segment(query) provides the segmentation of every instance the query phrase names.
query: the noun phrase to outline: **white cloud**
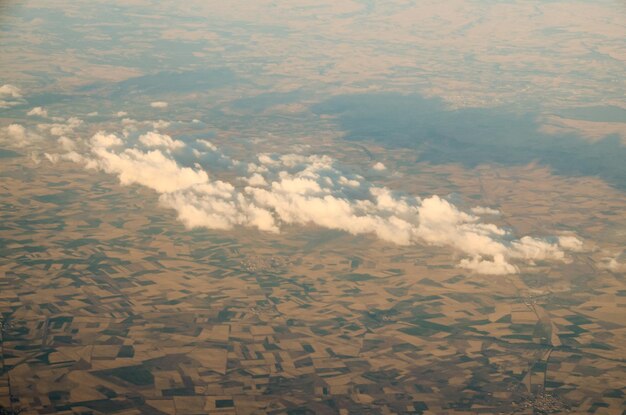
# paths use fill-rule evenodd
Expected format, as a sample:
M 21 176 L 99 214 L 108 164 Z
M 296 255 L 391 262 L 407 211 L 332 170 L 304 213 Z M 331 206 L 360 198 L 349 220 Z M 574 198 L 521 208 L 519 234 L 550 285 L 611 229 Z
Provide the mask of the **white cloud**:
M 262 153 L 257 156 L 258 161 L 261 165 L 274 166 L 279 164 L 279 162 L 275 160 L 268 154 Z
M 264 177 L 258 173 L 254 173 L 253 175 L 246 179 L 246 180 L 250 186 L 259 187 L 263 186 L 267 186 L 268 184 Z
M 68 152 L 72 151 L 76 149 L 76 143 L 71 139 L 65 136 L 61 136 L 57 141 L 63 150 L 68 151 Z
M 254 163 L 248 163 L 247 168 L 247 172 L 251 174 L 254 173 L 266 173 L 270 170 L 268 168 L 262 165 L 258 165 Z
M 105 148 L 123 145 L 123 141 L 114 134 L 108 134 L 103 131 L 100 131 L 92 136 L 90 143 L 94 149 Z
M 113 134 L 107 134 L 103 132 L 99 132 L 90 139 L 92 157 L 84 160 L 90 166 L 118 176 L 121 184 L 126 185 L 136 183 L 150 188 L 160 193 L 172 192 L 184 189 L 193 185 L 208 182 L 208 174 L 200 169 L 195 170 L 188 167 L 180 167 L 175 161 L 164 154 L 159 149 L 146 152 L 132 148 L 127 148 L 120 152 L 114 152 L 109 148 L 122 145 L 123 141 Z
M 168 128 L 171 124 L 172 123 L 163 120 L 153 121 L 152 124 L 153 128 L 157 130 Z
M 339 179 L 339 183 L 342 185 L 353 187 L 359 187 L 361 183 L 357 180 L 349 179 L 343 176 L 340 176 Z
M 7 108 L 24 103 L 25 101 L 19 88 L 15 86 L 9 84 L 5 84 L 0 87 L 0 108 Z
M 0 98 L 22 98 L 22 95 L 20 89 L 12 85 L 8 84 L 3 84 L 5 85 L 0 86 Z
M 500 211 L 499 210 L 487 207 L 478 206 L 476 207 L 471 208 L 471 212 L 476 215 L 482 216 L 483 215 L 491 215 L 495 216 L 500 215 Z
M 122 118 L 120 117 L 124 117 L 128 115 L 128 112 L 124 111 L 118 111 L 116 114 L 116 116 Z
M 373 165 L 373 169 L 377 171 L 382 171 L 386 170 L 386 166 L 381 162 L 378 162 Z
M 173 139 L 168 135 L 162 134 L 155 132 L 149 132 L 144 134 L 139 137 L 139 141 L 145 146 L 151 148 L 160 147 L 165 148 L 170 150 L 174 150 L 179 149 L 185 147 L 185 145 L 182 141 Z
M 84 163 L 90 168 L 95 168 L 93 161 L 89 161 L 85 159 L 86 158 L 75 151 L 71 151 L 69 152 L 61 155 L 60 158 L 64 160 L 71 161 L 75 163 Z
M 211 142 L 207 140 L 203 139 L 200 139 L 196 140 L 196 142 L 202 145 L 207 149 L 208 149 L 212 151 L 217 151 L 217 147 Z
M 129 118 L 123 118 L 121 121 L 123 127 L 122 134 L 125 138 L 126 137 L 130 136 L 131 132 L 137 130 L 139 126 L 140 127 L 142 123 L 139 121 Z
M 55 164 L 59 161 L 60 157 L 59 154 L 54 154 L 44 153 L 44 156 L 50 163 Z
M 10 145 L 17 147 L 23 147 L 28 145 L 42 138 L 40 136 L 28 130 L 22 125 L 14 123 L 9 125 L 5 127 L 0 130 L 0 141 L 4 142 Z
M 355 235 L 359 234 L 374 233 L 381 239 L 399 244 L 410 244 L 410 224 L 397 217 L 380 212 L 380 215 L 370 214 L 374 207 L 371 202 L 365 201 L 354 203 L 344 198 L 329 194 L 328 189 L 324 189 L 306 179 L 294 179 L 285 177 L 278 182 L 272 182 L 270 189 L 246 188 L 246 192 L 256 205 L 273 212 L 282 223 L 303 225 L 312 224 L 331 229 L 339 229 Z
M 468 269 L 481 274 L 490 275 L 496 275 L 513 274 L 518 272 L 518 268 L 512 264 L 508 263 L 502 254 L 499 254 L 494 256 L 492 260 L 482 258 L 478 256 L 468 259 L 462 259 L 459 265 L 463 268 Z
M 520 258 L 531 261 L 551 259 L 558 260 L 564 260 L 565 254 L 563 250 L 558 245 L 550 243 L 546 241 L 528 236 L 524 236 L 518 240 L 511 243 L 511 257 L 516 258 Z
M 626 273 L 626 261 L 624 261 L 626 258 L 626 251 L 624 251 L 620 254 L 604 252 L 610 256 L 603 257 L 598 263 L 598 267 L 612 272 L 619 273 Z
M 30 152 L 30 159 L 35 165 L 39 165 L 41 162 L 39 155 L 37 152 Z
M 563 248 L 575 252 L 579 252 L 583 250 L 583 242 L 574 236 L 559 236 L 558 241 L 559 245 Z
M 46 131 L 50 134 L 54 136 L 65 136 L 73 134 L 75 129 L 82 125 L 83 121 L 75 117 L 72 117 L 66 120 L 55 118 L 55 120 L 64 122 L 38 124 L 37 127 L 40 131 Z
M 238 178 L 249 184 L 241 191 L 225 181 L 211 181 L 207 173 L 197 166 L 193 168 L 180 166 L 171 155 L 158 149 L 146 151 L 136 148 L 114 149 L 124 144 L 116 135 L 99 132 L 90 139 L 90 155 L 84 156 L 71 152 L 61 157 L 117 175 L 122 184 L 139 184 L 157 191 L 163 205 L 175 210 L 180 221 L 190 228 L 230 229 L 236 226 L 247 226 L 270 232 L 279 232 L 284 225 L 311 225 L 344 231 L 354 235 L 372 234 L 382 240 L 401 245 L 426 244 L 452 248 L 464 256 L 459 265 L 474 272 L 493 275 L 519 272 L 517 264 L 529 264 L 541 260 L 566 260 L 565 250 L 578 250 L 582 244 L 576 237 L 561 236 L 556 243 L 529 236 L 518 238 L 494 224 L 482 222 L 478 214 L 495 214 L 496 210 L 479 207 L 472 209 L 472 213 L 463 212 L 447 200 L 435 195 L 423 199 L 395 193 L 388 188 L 372 186 L 357 175 L 344 173 L 337 168 L 333 159 L 327 156 L 280 155 L 258 154 L 258 164 L 248 163 L 247 168 L 249 176 Z M 166 149 L 179 148 L 183 143 L 166 135 L 150 132 L 139 137 L 141 145 Z M 212 151 L 218 150 L 209 142 L 197 141 Z
M 504 255 L 507 249 L 498 239 L 505 235 L 505 231 L 500 229 L 494 225 L 478 223 L 478 217 L 459 211 L 454 205 L 436 195 L 422 201 L 418 209 L 419 220 L 416 231 L 420 238 L 431 244 L 441 246 L 450 245 L 467 254 L 474 256 L 487 256 Z
M 34 107 L 26 114 L 29 116 L 33 116 L 48 117 L 48 114 L 46 109 L 42 107 Z
M 19 124 L 10 124 L 9 126 L 5 128 L 6 133 L 8 137 L 14 139 L 18 141 L 22 141 L 26 140 L 27 136 L 25 127 Z
M 142 152 L 136 149 L 127 149 L 120 153 L 111 152 L 104 148 L 97 148 L 94 152 L 98 159 L 98 164 L 101 169 L 108 173 L 116 174 L 123 185 L 136 183 L 150 188 L 162 193 L 171 192 L 186 188 L 196 184 L 208 182 L 208 176 L 204 171 L 196 170 L 186 167 L 180 167 L 172 160 L 164 155 L 161 151 L 157 150 Z
M 162 194 L 160 200 L 162 204 L 176 210 L 178 214 L 178 218 L 188 228 L 204 227 L 214 229 L 228 230 L 238 225 L 255 227 L 263 231 L 277 233 L 280 229 L 276 226 L 274 216 L 268 211 L 252 204 L 241 194 L 236 192 L 232 186 L 220 181 L 192 187 L 188 190 Z
M 168 103 L 163 101 L 153 101 L 155 102 L 151 102 L 150 105 L 152 108 L 156 108 L 163 109 L 168 107 Z
M 613 272 L 619 273 L 624 272 L 626 273 L 626 263 L 619 262 L 617 258 L 607 258 L 604 263 L 601 264 L 601 268 L 603 268 Z

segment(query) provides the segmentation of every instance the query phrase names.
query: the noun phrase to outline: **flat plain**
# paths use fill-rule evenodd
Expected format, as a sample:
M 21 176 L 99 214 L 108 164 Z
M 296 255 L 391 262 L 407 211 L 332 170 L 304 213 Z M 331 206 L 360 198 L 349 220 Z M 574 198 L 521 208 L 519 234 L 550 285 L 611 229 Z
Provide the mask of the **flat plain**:
M 464 169 L 422 166 L 422 178 L 432 174 L 429 191 L 457 190 L 470 195 L 486 186 L 485 198 L 515 218 L 515 228 L 531 231 L 541 223 L 575 226 L 598 245 L 572 259 L 572 265 L 537 264 L 519 274 L 504 277 L 470 274 L 450 265 L 454 255 L 447 249 L 426 246 L 400 247 L 336 231 L 288 229 L 279 236 L 246 229 L 223 232 L 184 229 L 147 189 L 119 185 L 114 178 L 101 174 L 89 175 L 71 163 L 33 166 L 23 157 L 11 157 L 2 162 L 2 246 L 0 307 L 15 323 L 3 334 L 2 405 L 9 407 L 9 386 L 15 405 L 31 413 L 201 414 L 206 413 L 527 413 L 542 410 L 620 414 L 623 409 L 623 389 L 626 289 L 622 274 L 598 267 L 603 251 L 619 248 L 611 239 L 611 222 L 620 223 L 624 216 L 585 217 L 585 205 L 603 198 L 607 212 L 624 212 L 624 202 L 611 187 L 585 179 L 554 177 L 545 169 Z M 518 200 L 535 202 L 515 212 Z M 538 180 L 554 191 L 549 193 L 536 186 Z M 424 188 L 418 181 L 404 184 Z M 576 202 L 568 195 L 575 188 Z M 506 184 L 516 179 L 514 190 Z

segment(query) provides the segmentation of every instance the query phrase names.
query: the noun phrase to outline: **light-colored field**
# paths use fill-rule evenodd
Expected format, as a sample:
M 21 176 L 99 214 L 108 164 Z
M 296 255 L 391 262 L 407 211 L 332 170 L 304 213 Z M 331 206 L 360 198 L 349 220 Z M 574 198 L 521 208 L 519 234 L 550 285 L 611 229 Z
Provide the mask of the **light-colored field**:
M 600 199 L 606 212 L 624 212 L 624 201 L 611 187 L 586 179 L 556 177 L 536 166 L 516 169 L 480 168 L 467 170 L 454 166 L 420 166 L 421 176 L 403 176 L 403 191 L 444 192 L 448 187 L 466 195 L 479 194 L 481 204 L 499 207 L 502 223 L 533 233 L 548 223 L 551 229 L 577 229 L 592 246 L 571 258 L 572 264 L 540 264 L 508 277 L 479 276 L 449 266 L 456 254 L 448 249 L 425 246 L 403 247 L 332 231 L 288 229 L 279 236 L 247 230 L 188 232 L 156 203 L 156 195 L 137 187 L 120 187 L 111 176 L 89 175 L 71 163 L 33 165 L 20 157 L 2 164 L 3 188 L 12 190 L 3 199 L 2 307 L 16 319 L 16 328 L 5 341 L 5 365 L 20 406 L 34 413 L 56 406 L 87 407 L 98 413 L 114 412 L 112 401 L 147 412 L 159 410 L 165 413 L 265 413 L 277 408 L 316 407 L 320 413 L 334 411 L 323 403 L 329 400 L 352 412 L 371 408 L 399 413 L 422 401 L 432 412 L 477 410 L 512 411 L 511 401 L 521 401 L 529 390 L 545 388 L 571 407 L 581 411 L 600 402 L 617 409 L 619 400 L 606 392 L 622 388 L 625 296 L 623 275 L 601 269 L 604 254 L 620 249 L 611 231 L 624 216 L 594 214 Z M 358 150 L 347 149 L 342 153 L 358 163 Z M 71 189 L 64 199 L 39 198 Z M 130 404 L 128 392 L 141 397 L 141 404 Z M 386 152 L 388 165 L 397 154 Z

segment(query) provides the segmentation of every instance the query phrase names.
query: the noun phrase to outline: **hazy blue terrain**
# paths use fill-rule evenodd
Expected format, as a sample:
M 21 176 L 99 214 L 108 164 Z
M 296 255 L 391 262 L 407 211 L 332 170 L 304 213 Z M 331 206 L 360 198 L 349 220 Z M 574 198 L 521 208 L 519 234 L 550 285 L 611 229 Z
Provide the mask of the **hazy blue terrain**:
M 365 140 L 379 143 L 383 145 L 413 148 L 419 152 L 418 160 L 436 163 L 460 163 L 470 168 L 485 163 L 496 163 L 506 165 L 524 165 L 535 161 L 554 169 L 558 174 L 598 176 L 621 189 L 626 188 L 626 147 L 618 134 L 611 134 L 596 142 L 590 142 L 573 133 L 553 135 L 540 132 L 539 113 L 512 113 L 503 108 L 478 109 L 474 108 L 450 110 L 439 99 L 427 99 L 417 95 L 387 94 L 361 94 L 335 97 L 314 106 L 314 112 L 337 116 L 340 128 L 346 132 L 345 137 L 350 140 Z M 589 107 L 563 112 L 591 121 L 626 122 L 626 110 L 615 107 Z

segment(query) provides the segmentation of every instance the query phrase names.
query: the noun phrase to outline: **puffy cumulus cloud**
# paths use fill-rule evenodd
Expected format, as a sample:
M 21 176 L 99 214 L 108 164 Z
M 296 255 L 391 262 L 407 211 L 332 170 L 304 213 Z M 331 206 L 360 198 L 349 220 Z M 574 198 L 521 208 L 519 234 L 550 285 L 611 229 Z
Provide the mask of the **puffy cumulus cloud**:
M 95 134 L 91 137 L 90 142 L 94 150 L 102 148 L 106 148 L 123 145 L 124 143 L 120 138 L 113 134 L 108 134 L 104 131 L 100 131 Z
M 358 187 L 362 184 L 357 180 L 349 179 L 343 176 L 340 176 L 339 179 L 339 183 L 342 185 L 353 187 Z
M 280 223 L 302 225 L 312 224 L 326 228 L 342 230 L 354 235 L 371 233 L 386 241 L 405 245 L 411 243 L 411 224 L 405 220 L 384 209 L 378 209 L 375 203 L 369 200 L 353 201 L 335 194 L 328 188 L 321 187 L 315 180 L 287 175 L 281 175 L 280 179 L 271 183 L 269 189 L 249 187 L 245 189 L 250 198 L 257 205 L 273 213 Z
M 498 240 L 507 233 L 493 224 L 484 224 L 479 222 L 477 217 L 461 211 L 449 202 L 435 195 L 422 201 L 418 209 L 419 220 L 417 224 L 416 233 L 423 240 L 434 245 L 451 245 L 463 252 L 475 256 L 489 256 L 504 255 L 508 249 Z
M 386 170 L 386 166 L 381 162 L 377 162 L 371 167 L 375 170 L 378 171 L 382 171 Z
M 482 258 L 477 256 L 470 259 L 462 259 L 459 265 L 463 268 L 482 274 L 489 275 L 496 275 L 513 274 L 518 272 L 518 268 L 508 262 L 502 254 L 499 254 L 494 256 L 491 260 Z
M 419 209 L 419 223 L 417 229 L 418 236 L 427 242 L 436 245 L 449 245 L 464 253 L 471 255 L 473 260 L 464 264 L 477 270 L 483 258 L 490 258 L 489 262 L 482 266 L 500 269 L 512 269 L 502 266 L 502 259 L 522 259 L 528 262 L 539 260 L 563 260 L 565 255 L 559 246 L 542 239 L 526 236 L 519 239 L 513 239 L 509 233 L 493 224 L 479 223 L 479 218 L 473 215 L 459 211 L 456 207 L 438 196 L 433 196 L 424 200 Z
M 620 254 L 610 253 L 604 253 L 610 255 L 601 259 L 598 263 L 598 267 L 615 273 L 626 273 L 626 251 L 624 251 Z
M 73 151 L 76 149 L 76 145 L 75 141 L 65 136 L 61 136 L 57 141 L 61 148 L 69 152 Z
M 245 179 L 248 183 L 250 186 L 257 187 L 267 186 L 268 184 L 264 177 L 258 173 L 254 173 L 253 175 L 248 178 Z
M 212 229 L 228 230 L 237 225 L 255 227 L 262 231 L 278 233 L 279 229 L 271 212 L 255 205 L 242 194 L 235 191 L 231 184 L 218 181 L 193 187 L 186 190 L 161 194 L 160 199 L 162 205 L 175 209 L 179 220 L 188 228 L 204 227 Z
M 583 250 L 583 242 L 575 236 L 559 236 L 558 239 L 558 244 L 563 248 L 575 252 L 579 252 Z
M 170 122 L 162 120 L 152 121 L 152 125 L 155 130 L 159 130 L 167 128 L 172 124 Z
M 72 150 L 65 153 L 49 153 L 45 152 L 42 154 L 46 160 L 53 164 L 55 164 L 61 161 L 68 161 L 79 164 L 84 164 L 88 168 L 93 169 L 98 168 L 98 164 L 92 159 L 87 156 L 80 154 L 76 150 Z M 40 164 L 40 157 L 41 153 L 31 152 L 31 158 L 34 164 Z
M 518 240 L 511 242 L 511 251 L 510 255 L 514 258 L 521 258 L 532 262 L 539 260 L 565 260 L 565 254 L 559 245 L 550 243 L 550 242 L 528 236 L 524 236 Z
M 504 266 L 504 262 L 511 259 L 518 259 L 530 262 L 541 260 L 565 260 L 565 254 L 559 245 L 551 243 L 545 240 L 527 236 L 515 240 L 507 231 L 493 224 L 479 222 L 479 217 L 461 211 L 449 202 L 437 196 L 433 196 L 422 201 L 418 210 L 419 214 L 419 222 L 417 226 L 417 233 L 418 237 L 431 244 L 442 246 L 451 246 L 462 252 L 471 256 L 473 260 L 462 262 L 464 266 L 475 270 L 490 268 L 494 274 L 496 270 L 512 270 L 513 268 Z
M 172 159 L 163 154 L 160 150 L 153 150 L 145 152 L 133 148 L 124 150 L 119 153 L 114 152 L 105 147 L 95 147 L 93 151 L 95 165 L 105 172 L 117 175 L 121 184 L 126 185 L 136 183 L 150 188 L 160 193 L 172 192 L 189 187 L 193 185 L 208 182 L 208 176 L 206 172 L 188 167 L 181 167 Z
M 51 135 L 59 137 L 62 136 L 66 136 L 74 134 L 75 129 L 82 125 L 83 121 L 75 117 L 72 117 L 66 120 L 59 118 L 55 118 L 56 121 L 61 121 L 54 123 L 38 124 L 37 127 L 41 132 L 47 132 Z
M 96 163 L 92 160 L 89 159 L 75 151 L 69 151 L 68 153 L 62 154 L 58 157 L 62 160 L 70 161 L 76 163 L 80 163 L 85 164 L 89 168 L 97 168 Z
M 275 166 L 280 164 L 279 161 L 275 160 L 268 154 L 262 153 L 257 156 L 257 158 L 260 164 L 264 166 Z
M 5 128 L 5 132 L 7 137 L 10 138 L 20 141 L 24 141 L 25 140 L 27 136 L 25 127 L 19 124 L 11 124 Z
M 164 101 L 155 101 L 150 103 L 150 106 L 153 108 L 163 109 L 168 107 L 168 103 Z
M 128 129 L 137 129 L 140 125 L 141 127 L 142 122 L 139 121 L 131 118 L 125 117 L 121 120 L 123 126 L 125 130 Z
M 151 148 L 159 147 L 164 148 L 170 150 L 174 150 L 179 149 L 185 147 L 185 143 L 179 140 L 173 140 L 170 136 L 165 134 L 161 134 L 157 132 L 149 132 L 144 134 L 139 137 L 139 142 L 145 146 Z
M 4 142 L 10 145 L 17 147 L 23 147 L 28 145 L 35 141 L 39 140 L 41 137 L 27 129 L 22 125 L 14 123 L 0 129 L 0 141 Z
M 9 84 L 5 84 L 1 86 L 0 87 L 0 98 L 22 98 L 22 96 L 21 92 L 19 88 Z
M 354 234 L 374 234 L 380 239 L 401 245 L 426 244 L 451 247 L 469 257 L 460 262 L 462 267 L 485 274 L 501 274 L 516 273 L 518 269 L 514 262 L 531 263 L 538 260 L 565 260 L 565 254 L 562 248 L 570 248 L 572 244 L 564 246 L 528 236 L 516 239 L 505 230 L 493 224 L 481 222 L 478 216 L 462 211 L 448 201 L 436 195 L 424 199 L 396 194 L 387 188 L 375 187 L 362 181 L 362 177 L 358 176 L 350 179 L 359 184 L 360 193 L 351 192 L 352 184 L 346 183 L 344 175 L 334 167 L 332 158 L 315 156 L 306 158 L 296 155 L 276 157 L 263 154 L 258 157 L 260 165 L 265 166 L 267 171 L 259 171 L 256 164 L 250 164 L 248 171 L 265 176 L 271 182 L 267 188 L 248 187 L 244 191 L 253 202 L 273 214 L 278 224 L 311 224 L 332 229 L 338 229 Z M 482 213 L 495 213 L 488 210 L 478 210 Z M 279 170 L 272 180 L 272 172 Z
M 602 264 L 602 267 L 613 272 L 620 273 L 626 273 L 626 263 L 623 263 L 619 261 L 615 258 L 609 258 L 606 262 Z
M 559 246 L 540 239 L 529 237 L 515 239 L 504 230 L 493 224 L 481 223 L 478 217 L 461 211 L 445 199 L 435 196 L 423 199 L 395 194 L 388 189 L 359 183 L 361 187 L 369 187 L 361 198 L 347 197 L 351 186 L 346 184 L 341 173 L 334 168 L 329 158 L 311 157 L 306 160 L 310 163 L 294 173 L 282 169 L 267 188 L 247 187 L 245 193 L 254 204 L 274 214 L 277 223 L 302 225 L 311 224 L 331 229 L 343 230 L 352 234 L 374 234 L 380 239 L 401 245 L 426 243 L 431 245 L 451 247 L 470 257 L 460 264 L 464 267 L 481 273 L 496 274 L 514 273 L 518 269 L 509 261 L 522 260 L 527 262 L 546 259 L 563 260 L 565 255 Z M 259 162 L 277 169 L 303 161 L 300 157 L 278 158 L 261 155 Z
M 24 103 L 25 101 L 19 88 L 15 86 L 9 84 L 5 84 L 0 87 L 0 108 L 7 108 Z
M 28 111 L 27 114 L 29 116 L 33 116 L 48 117 L 48 113 L 46 109 L 42 107 L 35 107 Z
M 68 152 L 59 158 L 84 164 L 89 168 L 99 169 L 108 173 L 117 175 L 122 185 L 139 184 L 150 188 L 160 193 L 169 193 L 185 189 L 193 185 L 207 183 L 209 178 L 206 172 L 198 168 L 182 167 L 173 159 L 158 149 L 146 151 L 136 148 L 123 148 L 126 142 L 116 135 L 100 131 L 93 135 L 87 142 L 88 154 L 80 154 L 72 149 L 76 148 L 76 142 L 63 137 L 59 141 Z M 181 143 L 166 136 L 156 133 L 148 133 L 140 137 L 140 142 L 147 147 L 171 147 L 176 148 Z
M 481 221 L 479 214 L 494 214 L 490 208 L 476 208 L 469 212 L 463 211 L 449 201 L 436 195 L 422 199 L 370 184 L 359 175 L 344 173 L 329 156 L 290 154 L 281 155 L 259 154 L 255 162 L 239 166 L 247 171 L 247 176 L 237 179 L 247 185 L 242 189 L 220 180 L 212 180 L 198 164 L 194 168 L 181 166 L 171 154 L 161 150 L 171 148 L 176 139 L 156 133 L 148 133 L 140 137 L 139 143 L 151 149 L 123 148 L 124 143 L 117 135 L 98 132 L 87 142 L 89 153 L 82 155 L 73 150 L 59 157 L 64 160 L 71 160 L 118 176 L 121 184 L 140 184 L 158 192 L 161 204 L 176 211 L 178 219 L 188 228 L 201 227 L 224 230 L 239 226 L 253 227 L 263 231 L 278 233 L 284 226 L 311 225 L 344 231 L 354 235 L 372 234 L 384 241 L 407 246 L 421 244 L 449 247 L 462 254 L 461 267 L 481 274 L 498 275 L 518 272 L 519 266 L 541 260 L 566 261 L 566 250 L 575 251 L 582 245 L 577 238 L 567 235 L 549 240 L 526 236 L 517 239 L 510 232 L 495 225 Z M 217 152 L 217 147 L 199 141 L 206 150 Z

